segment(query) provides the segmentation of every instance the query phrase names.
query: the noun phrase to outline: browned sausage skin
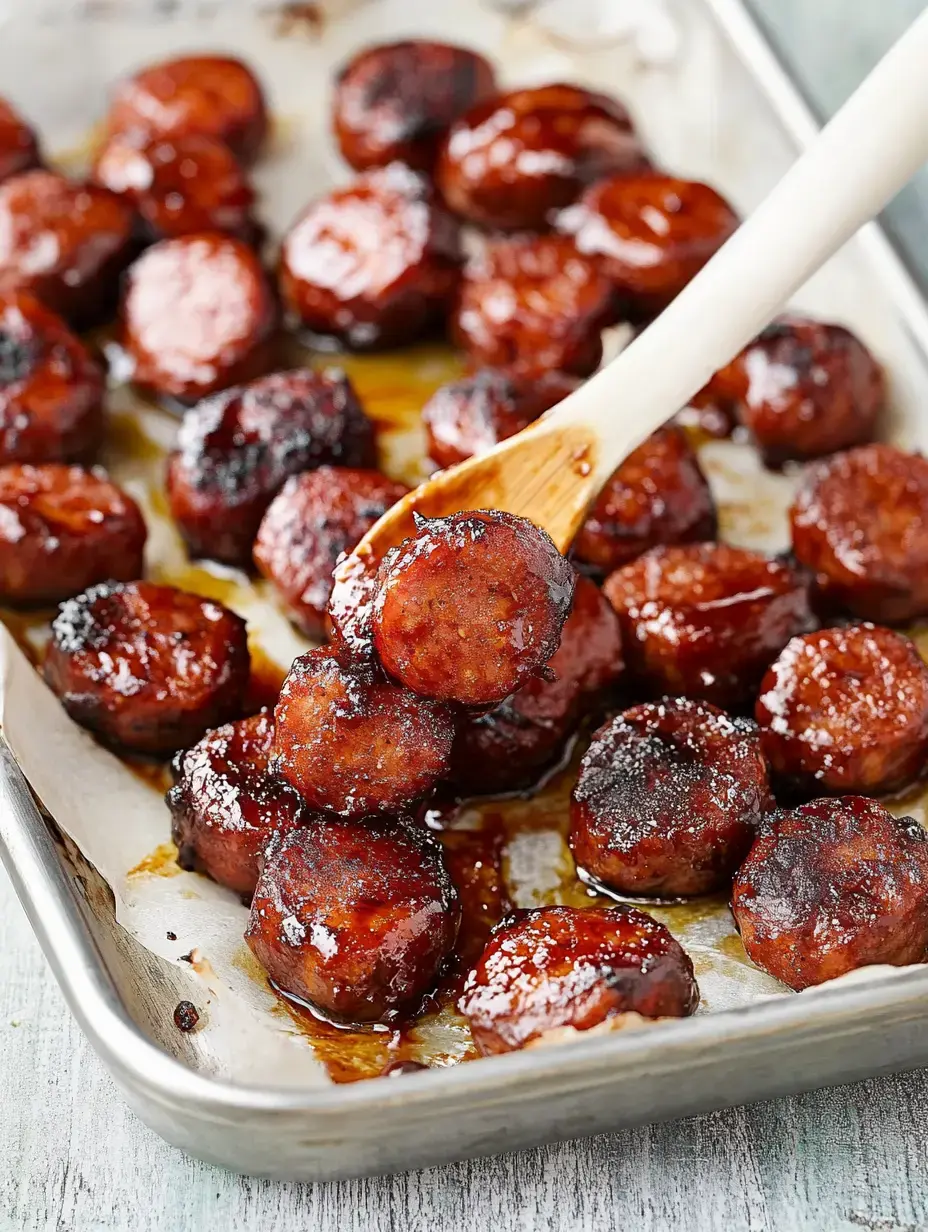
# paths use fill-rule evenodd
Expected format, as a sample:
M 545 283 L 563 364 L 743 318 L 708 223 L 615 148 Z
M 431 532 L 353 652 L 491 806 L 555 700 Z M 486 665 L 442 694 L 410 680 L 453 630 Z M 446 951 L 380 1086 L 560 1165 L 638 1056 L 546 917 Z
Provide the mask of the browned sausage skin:
M 681 695 L 706 700 L 727 709 L 739 710 L 753 703 L 759 681 L 770 662 L 792 636 L 814 627 L 805 575 L 788 563 L 724 544 L 699 544 L 655 548 L 609 576 L 603 590 L 619 615 L 628 668 L 640 685 L 654 694 Z
M 553 212 L 571 203 L 585 185 L 613 172 L 628 173 L 648 164 L 626 108 L 613 98 L 568 84 L 553 84 L 518 90 L 479 103 L 451 126 L 436 168 L 436 181 L 448 206 L 469 221 L 498 230 L 542 229 Z
M 827 459 L 810 470 L 791 510 L 792 543 L 796 557 L 817 575 L 817 585 L 825 601 L 865 619 L 896 625 L 928 614 L 928 459 L 887 444 L 870 444 Z
M 133 379 L 139 387 L 159 397 L 191 403 L 216 391 L 257 378 L 271 366 L 277 313 L 274 296 L 256 254 L 240 240 L 211 231 L 161 241 L 149 249 L 128 271 L 121 311 L 123 344 L 133 364 Z
M 659 544 L 679 544 L 714 539 L 717 529 L 717 517 L 714 499 L 695 452 L 682 429 L 672 425 L 660 429 L 628 457 L 607 483 L 575 540 L 574 549 L 577 558 L 602 573 L 608 573 Z
M 573 596 L 575 573 L 544 531 L 524 519 L 498 511 L 465 511 L 446 518 L 420 519 L 417 534 L 387 554 L 382 563 L 373 614 L 373 638 L 378 657 L 388 673 L 422 696 L 478 707 L 497 704 L 541 671 L 556 651 Z
M 517 1050 L 558 1027 L 584 1031 L 630 1011 L 647 1018 L 680 1017 L 693 1013 L 700 999 L 689 957 L 663 925 L 636 908 L 580 908 L 549 906 L 515 912 L 500 923 L 466 982 L 458 1007 L 467 1020 L 478 1048 L 485 1055 Z
M 337 77 L 333 100 L 333 126 L 342 155 L 358 171 L 399 161 L 417 170 L 432 171 L 441 142 L 451 122 L 475 104 L 491 96 L 496 90 L 494 70 L 483 56 L 462 47 L 424 40 L 408 40 L 368 47 L 352 58 Z
M 41 162 L 41 157 L 38 140 L 35 133 L 25 122 L 15 109 L 4 99 L 0 97 L 0 182 L 12 176 L 39 166 Z
M 414 341 L 442 321 L 459 280 L 461 258 L 457 223 L 436 203 L 428 180 L 403 165 L 396 163 L 364 174 L 346 188 L 338 189 L 311 204 L 288 232 L 281 249 L 279 279 L 282 296 L 292 318 L 313 335 L 332 338 L 354 349 L 385 349 Z
M 0 601 L 17 605 L 54 604 L 108 578 L 126 582 L 142 574 L 146 526 L 136 503 L 105 476 L 105 472 L 57 464 L 37 466 L 13 464 L 0 467 Z
M 373 555 L 362 555 L 352 552 L 339 560 L 333 572 L 332 588 L 326 615 L 326 626 L 333 648 L 339 659 L 369 673 L 374 670 L 375 656 L 373 641 L 373 607 L 379 588 L 379 575 L 380 561 Z
M 928 835 L 912 817 L 894 818 L 879 802 L 856 796 L 819 800 L 773 815 L 743 864 L 735 880 L 731 906 L 748 956 L 761 968 L 796 991 L 871 964 L 905 965 L 924 961 L 928 944 Z
M 824 630 L 792 639 L 765 675 L 755 713 L 762 730 L 762 745 L 772 768 L 780 780 L 796 790 L 813 793 L 877 795 L 900 789 L 921 773 L 928 758 L 928 669 L 910 639 L 883 627 L 864 624 Z
M 274 835 L 286 833 L 312 820 L 312 814 L 293 790 L 268 774 L 268 759 L 273 736 L 271 715 L 263 713 L 209 731 L 197 744 L 176 755 L 172 764 L 173 784 L 165 798 L 172 815 L 172 837 L 178 848 L 178 863 L 185 869 L 203 872 L 218 883 L 249 899 L 255 888 L 267 845 Z
M 275 731 L 270 765 L 272 772 L 283 778 L 313 806 L 348 817 L 396 812 L 425 795 L 447 771 L 453 733 L 452 716 L 442 705 L 417 697 L 404 687 L 379 679 L 367 679 L 363 673 L 339 663 L 328 649 L 317 649 L 298 657 L 292 665 L 275 708 Z
M 26 291 L 0 292 L 0 462 L 32 463 L 92 460 L 101 444 L 104 424 L 103 401 L 105 382 L 103 371 L 80 340 L 70 330 L 63 320 Z
M 685 897 L 706 894 L 727 886 L 751 845 L 762 816 L 774 806 L 756 727 L 748 720 L 730 718 L 709 703 L 678 699 L 633 707 L 599 730 L 583 760 L 572 797 L 570 844 L 581 874 L 605 890 L 631 895 Z
M 327 462 L 350 466 L 371 465 L 375 459 L 374 430 L 362 409 L 349 379 L 340 371 L 303 369 L 269 375 L 241 388 L 223 391 L 199 403 L 185 414 L 167 470 L 167 487 L 172 513 L 192 554 L 240 566 L 250 565 L 252 547 L 265 511 L 288 477 Z
M 98 584 L 63 604 L 52 627 L 52 637 L 45 663 L 45 678 L 72 718 L 112 743 L 146 754 L 166 754 L 195 743 L 206 731 L 238 715 L 250 667 L 244 620 L 217 603 L 170 587 L 141 582 Z
M 298 829 L 272 846 L 257 885 L 245 937 L 249 946 L 278 988 L 335 1021 L 354 1023 L 390 1022 L 403 1012 L 414 1012 L 420 999 L 432 989 L 453 947 L 460 922 L 460 904 L 436 841 L 418 826 L 392 818 L 357 821 L 325 817 Z
M 254 546 L 254 561 L 260 572 L 271 581 L 285 603 L 292 620 L 309 637 L 321 639 L 325 636 L 325 616 L 333 585 L 332 573 L 341 554 L 352 550 L 377 520 L 409 490 L 373 469 L 323 467 L 291 478 L 271 503 L 261 523 Z

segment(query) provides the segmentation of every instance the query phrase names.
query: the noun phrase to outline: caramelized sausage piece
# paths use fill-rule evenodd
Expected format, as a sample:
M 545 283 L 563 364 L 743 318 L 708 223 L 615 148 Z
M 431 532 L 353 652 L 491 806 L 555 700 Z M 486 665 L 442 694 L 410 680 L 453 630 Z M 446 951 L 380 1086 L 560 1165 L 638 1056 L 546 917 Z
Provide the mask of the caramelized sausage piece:
M 177 753 L 172 764 L 173 784 L 165 798 L 172 817 L 172 837 L 178 848 L 178 862 L 182 868 L 203 873 L 249 900 L 255 888 L 268 844 L 274 835 L 286 833 L 313 820 L 311 814 L 295 791 L 268 774 L 268 761 L 273 735 L 271 715 L 264 712 L 210 731 L 193 747 Z
M 736 711 L 752 702 L 759 682 L 769 663 L 792 636 L 810 629 L 813 623 L 805 579 L 791 564 L 724 544 L 699 544 L 686 546 L 655 548 L 609 576 L 603 590 L 619 615 L 628 667 L 640 684 L 655 694 L 683 695 L 706 700 Z
M 569 395 L 580 384 L 576 379 L 560 372 L 542 373 L 535 379 L 526 379 L 501 369 L 483 369 L 439 388 L 423 409 L 422 415 L 428 438 L 428 456 L 440 467 L 448 467 L 487 451 L 500 442 L 516 434 Z
M 464 511 L 445 518 L 421 519 L 417 534 L 386 554 L 380 569 L 380 588 L 373 608 L 373 638 L 379 660 L 391 675 L 422 696 L 474 706 L 495 705 L 540 673 L 557 649 L 573 598 L 575 574 L 545 532 L 526 520 L 500 511 Z
M 452 321 L 452 332 L 457 343 L 466 350 L 475 364 L 513 369 L 520 375 L 530 379 L 553 370 L 586 376 L 596 370 L 602 358 L 602 329 L 615 319 L 612 287 L 591 259 L 580 254 L 568 238 L 556 236 L 523 236 L 491 242 L 467 267 Z
M 650 173 L 636 177 L 619 175 L 600 181 L 588 189 L 577 204 L 562 213 L 557 221 L 560 231 L 573 237 L 579 251 L 596 258 L 618 292 L 623 304 L 637 317 L 650 317 L 661 311 L 702 268 L 738 226 L 738 218 L 728 203 L 713 188 L 701 183 Z
M 145 754 L 166 754 L 195 743 L 205 731 L 226 722 L 239 713 L 249 672 L 249 655 L 244 621 L 218 603 L 166 586 L 139 582 L 97 584 L 62 605 L 52 627 L 52 637 L 45 663 L 45 679 L 73 719 L 113 743 Z
M 891 445 L 876 443 L 839 454 L 811 468 L 791 510 L 792 544 L 797 559 L 817 574 L 817 586 L 827 601 L 863 618 L 897 625 L 928 614 L 928 460 L 919 454 L 909 454 Z
M 713 497 L 696 455 L 683 430 L 673 425 L 660 429 L 628 457 L 607 483 L 575 540 L 574 549 L 577 558 L 605 573 L 618 568 L 650 548 L 663 544 L 681 544 L 713 539 L 717 530 L 717 516 Z
M 791 787 L 812 793 L 877 795 L 900 789 L 921 773 L 928 758 L 928 669 L 910 639 L 885 628 L 866 624 L 824 630 L 791 639 L 764 677 L 755 713 L 762 730 L 762 746 L 774 772 Z
M 320 639 L 325 635 L 325 616 L 333 584 L 332 573 L 341 554 L 352 550 L 377 520 L 409 490 L 404 485 L 394 482 L 375 470 L 321 467 L 317 470 L 292 477 L 273 501 L 261 522 L 254 548 L 254 561 L 261 573 L 271 581 L 286 604 L 291 618 L 308 637 Z
M 553 84 L 518 90 L 479 103 L 452 125 L 436 167 L 436 181 L 448 206 L 467 220 L 494 230 L 542 229 L 553 212 L 573 202 L 584 186 L 611 173 L 630 173 L 648 164 L 625 107 L 615 99 L 568 84 Z
M 40 165 L 41 159 L 38 141 L 35 133 L 9 103 L 0 97 L 0 181 L 34 168 Z
M 372 671 L 375 658 L 373 642 L 373 607 L 379 588 L 379 560 L 373 555 L 361 555 L 351 552 L 338 562 L 333 572 L 332 587 L 326 618 L 327 629 L 335 652 L 340 660 L 364 670 Z
M 275 730 L 271 762 L 272 772 L 287 780 L 312 806 L 350 817 L 395 812 L 425 795 L 447 770 L 453 732 L 451 716 L 443 706 L 417 697 L 401 686 L 382 680 L 368 680 L 362 673 L 340 664 L 327 648 L 308 652 L 294 660 L 275 709 Z
M 428 180 L 399 163 L 363 174 L 352 184 L 313 202 L 289 231 L 282 244 L 279 277 L 282 296 L 292 316 L 312 334 L 334 338 L 355 349 L 385 349 L 413 341 L 441 321 L 459 281 L 461 261 L 457 223 L 435 203 Z
M 448 126 L 470 107 L 496 93 L 494 70 L 483 56 L 459 46 L 422 40 L 406 40 L 374 46 L 361 51 L 344 67 L 337 78 L 333 102 L 333 126 L 342 155 L 358 171 L 399 161 L 417 170 L 431 171 Z
M 252 214 L 255 196 L 246 174 L 228 147 L 219 139 L 193 131 L 171 139 L 116 136 L 98 153 L 93 170 L 94 181 L 129 201 L 142 219 L 144 239 L 155 240 L 206 231 L 224 232 L 252 242 L 259 233 Z
M 662 923 L 636 908 L 582 908 L 548 906 L 514 912 L 496 928 L 481 958 L 468 976 L 458 1005 L 469 1024 L 476 1045 L 484 1055 L 516 1050 L 554 1029 L 569 1027 L 583 1031 L 629 1011 L 647 1018 L 682 1017 L 693 1013 L 700 999 L 690 958 Z
M 49 308 L 67 319 L 74 328 L 83 329 L 104 322 L 116 304 L 119 278 L 134 253 L 134 214 L 128 203 L 105 189 L 76 182 L 43 170 L 34 170 L 12 177 L 0 185 L 0 290 L 29 290 Z
M 912 817 L 895 818 L 880 803 L 857 795 L 822 800 L 773 814 L 735 878 L 731 907 L 747 953 L 755 964 L 796 991 L 872 964 L 905 965 L 924 961 L 928 944 L 928 835 Z
M 107 120 L 110 134 L 135 134 L 172 139 L 202 133 L 220 139 L 243 161 L 251 162 L 260 151 L 268 132 L 268 115 L 260 84 L 247 66 L 238 59 L 218 56 L 194 56 L 168 60 L 150 66 L 117 84 Z
M 587 578 L 578 575 L 571 613 L 563 627 L 559 649 L 548 663 L 549 678 L 536 676 L 489 713 L 459 719 L 451 760 L 451 778 L 458 790 L 467 795 L 495 794 L 534 786 L 543 771 L 560 755 L 579 722 L 619 680 L 623 666 L 621 640 L 617 618 L 597 586 Z
M 55 604 L 104 579 L 129 581 L 142 573 L 146 526 L 136 503 L 105 476 L 105 472 L 57 464 L 37 466 L 13 464 L 0 467 L 0 601 L 18 605 Z
M 732 719 L 708 703 L 679 699 L 633 707 L 599 730 L 583 760 L 572 797 L 570 845 L 582 876 L 597 885 L 620 894 L 683 897 L 705 894 L 727 887 L 753 841 L 757 825 L 773 805 L 757 729 L 748 719 Z
M 336 1021 L 357 1023 L 390 1022 L 402 1011 L 415 1011 L 421 998 L 432 989 L 454 945 L 460 921 L 460 903 L 445 866 L 439 844 L 422 828 L 396 819 L 353 821 L 326 817 L 284 836 L 270 851 L 255 892 L 245 938 L 255 956 L 279 989 Z
M 350 381 L 341 371 L 303 369 L 269 375 L 246 386 L 223 391 L 203 401 L 185 414 L 167 470 L 167 488 L 173 515 L 192 554 L 246 567 L 250 563 L 253 545 L 263 514 L 288 477 L 329 461 L 350 466 L 372 464 L 375 459 L 374 428 L 362 410 Z
M 39 463 L 57 461 L 90 461 L 96 453 L 103 437 L 104 373 L 81 341 L 70 331 L 65 322 L 26 291 L 0 292 L 0 462 Z
M 149 249 L 130 269 L 122 305 L 122 341 L 134 365 L 133 379 L 138 386 L 156 395 L 191 403 L 211 393 L 258 377 L 270 366 L 273 356 L 271 344 L 277 321 L 274 296 L 256 254 L 240 240 L 209 231 L 162 241 Z

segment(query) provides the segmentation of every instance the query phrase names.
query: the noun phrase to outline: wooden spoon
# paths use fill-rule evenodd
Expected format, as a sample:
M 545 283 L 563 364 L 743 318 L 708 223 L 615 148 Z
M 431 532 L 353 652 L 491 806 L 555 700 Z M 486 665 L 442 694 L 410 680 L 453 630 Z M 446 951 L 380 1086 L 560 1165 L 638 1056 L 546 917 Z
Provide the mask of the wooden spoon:
M 906 183 L 928 156 L 928 10 L 911 27 L 760 206 L 666 310 L 613 361 L 533 425 L 484 454 L 441 472 L 395 505 L 371 529 L 336 577 L 363 567 L 366 571 L 390 548 L 415 532 L 413 513 L 436 517 L 463 509 L 495 508 L 521 515 L 547 530 L 560 550 L 566 551 L 603 485 L 629 453 L 672 416 L 724 365 L 763 329 L 793 293 Z

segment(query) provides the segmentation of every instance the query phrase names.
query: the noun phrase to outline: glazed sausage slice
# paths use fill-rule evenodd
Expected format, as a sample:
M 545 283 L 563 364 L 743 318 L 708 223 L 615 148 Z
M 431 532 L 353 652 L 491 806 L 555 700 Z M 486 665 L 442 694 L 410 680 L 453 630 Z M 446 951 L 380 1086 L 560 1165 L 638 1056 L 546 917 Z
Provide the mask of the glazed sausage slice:
M 338 562 L 333 572 L 332 587 L 326 618 L 327 629 L 334 650 L 341 661 L 354 665 L 358 669 L 372 671 L 375 658 L 373 642 L 373 607 L 379 588 L 379 573 L 380 561 L 372 555 L 360 555 L 352 551 Z
M 599 730 L 583 760 L 572 796 L 570 845 L 582 876 L 598 886 L 620 894 L 677 897 L 702 895 L 727 887 L 753 841 L 758 823 L 774 805 L 757 730 L 749 720 L 732 719 L 708 703 L 679 699 L 633 707 Z
M 249 900 L 255 888 L 268 844 L 276 834 L 284 834 L 311 821 L 313 816 L 293 790 L 268 774 L 268 761 L 273 735 L 273 723 L 267 711 L 209 731 L 195 746 L 177 754 L 172 764 L 173 784 L 165 798 L 172 817 L 172 837 L 178 848 L 178 862 L 182 868 L 201 872 Z
M 700 544 L 655 548 L 609 576 L 603 590 L 620 617 L 628 667 L 641 685 L 656 694 L 685 695 L 736 710 L 753 701 L 760 678 L 772 660 L 792 636 L 813 627 L 805 577 L 788 563 L 724 544 Z
M 356 821 L 322 818 L 284 837 L 269 854 L 254 895 L 245 940 L 278 989 L 301 1000 L 325 1016 L 341 1022 L 365 1023 L 394 1021 L 400 1012 L 414 1012 L 420 999 L 432 989 L 454 945 L 460 921 L 460 903 L 436 841 L 420 827 L 394 819 Z
M 17 605 L 54 604 L 106 579 L 128 581 L 142 574 L 146 526 L 136 503 L 100 471 L 55 464 L 36 466 L 13 464 L 0 467 L 0 601 Z
M 269 375 L 243 387 L 223 391 L 203 401 L 185 414 L 167 470 L 167 487 L 172 513 L 192 554 L 247 567 L 262 516 L 288 477 L 327 462 L 350 466 L 371 465 L 375 459 L 374 432 L 347 377 L 341 371 L 302 369 Z
M 325 616 L 333 584 L 332 573 L 341 554 L 352 550 L 377 520 L 409 490 L 403 485 L 394 482 L 375 470 L 324 467 L 291 478 L 272 502 L 261 523 L 254 547 L 254 560 L 260 572 L 271 581 L 285 603 L 292 620 L 309 637 L 320 639 L 325 635 Z
M 811 633 L 791 640 L 765 675 L 755 711 L 765 753 L 777 777 L 795 789 L 811 793 L 879 795 L 902 788 L 923 772 L 928 755 L 928 669 L 909 639 L 886 628 L 863 624 Z
M 380 587 L 373 610 L 373 637 L 377 655 L 388 673 L 422 696 L 474 706 L 495 705 L 539 673 L 557 649 L 574 593 L 575 573 L 545 533 L 527 520 L 497 511 L 465 511 L 446 518 L 421 519 L 417 534 L 387 554 L 380 568 Z
M 733 888 L 732 910 L 748 955 L 756 965 L 797 991 L 872 964 L 905 965 L 924 961 L 928 944 L 928 835 L 912 817 L 895 818 L 879 802 L 856 796 L 817 800 L 793 810 L 775 813 L 740 869 Z
M 134 134 L 172 139 L 202 133 L 220 139 L 244 162 L 252 161 L 260 151 L 268 131 L 268 114 L 261 86 L 249 68 L 238 59 L 218 56 L 191 56 L 168 60 L 149 66 L 119 83 L 114 92 L 108 117 L 108 129 L 111 134 Z
M 463 47 L 423 40 L 406 40 L 370 47 L 357 54 L 338 74 L 333 99 L 333 126 L 342 155 L 353 168 L 360 171 L 398 161 L 418 170 L 429 171 L 434 167 L 440 144 L 449 125 L 472 106 L 496 93 L 494 70 L 485 58 Z
M 591 259 L 579 253 L 568 238 L 556 236 L 523 236 L 489 242 L 467 267 L 452 320 L 452 335 L 476 365 L 510 368 L 529 380 L 554 369 L 584 377 L 595 371 L 602 359 L 602 329 L 615 320 L 613 288 Z
M 122 342 L 133 364 L 133 379 L 139 387 L 157 396 L 191 403 L 216 391 L 256 378 L 267 370 L 273 360 L 272 339 L 278 320 L 273 294 L 256 254 L 240 240 L 210 231 L 163 241 L 150 248 L 129 270 L 122 305 Z
M 702 183 L 650 173 L 639 176 L 618 175 L 595 183 L 583 195 L 578 203 L 560 214 L 557 228 L 573 238 L 579 251 L 595 258 L 615 287 L 625 308 L 638 318 L 654 316 L 666 306 L 699 271 L 737 228 L 739 219 L 730 206 L 714 189 Z
M 134 254 L 134 214 L 129 204 L 101 187 L 74 182 L 45 170 L 33 170 L 7 179 L 0 187 L 0 292 L 13 289 L 30 291 L 50 309 L 66 318 L 74 328 L 83 329 L 102 323 L 115 307 L 120 276 Z
M 630 1011 L 647 1018 L 682 1017 L 693 1013 L 700 999 L 690 958 L 666 928 L 650 916 L 634 908 L 580 908 L 549 906 L 518 911 L 506 918 L 494 932 L 481 958 L 468 976 L 459 1004 L 481 1053 L 488 1055 L 519 1049 L 552 1030 L 568 1027 L 583 1031 Z
M 140 582 L 97 584 L 62 605 L 52 627 L 52 637 L 45 663 L 45 678 L 73 719 L 110 742 L 138 752 L 160 755 L 194 744 L 207 730 L 238 716 L 249 672 L 249 657 L 244 620 L 217 603 L 170 587 Z
M 714 539 L 717 529 L 717 517 L 714 499 L 695 452 L 682 429 L 674 425 L 660 429 L 628 457 L 607 483 L 575 540 L 574 549 L 577 558 L 605 574 L 625 564 L 650 548 L 663 544 L 681 544 Z
M 332 338 L 354 349 L 385 349 L 413 341 L 442 321 L 459 280 L 461 259 L 457 223 L 435 203 L 428 180 L 399 163 L 361 175 L 354 183 L 312 203 L 285 236 L 281 251 L 279 277 L 282 296 L 292 317 L 312 334 Z
M 20 173 L 34 168 L 40 165 L 41 159 L 38 140 L 35 133 L 25 122 L 15 109 L 4 99 L 0 97 L 0 182 Z
M 825 600 L 864 619 L 897 624 L 928 614 L 928 461 L 921 454 L 909 454 L 889 444 L 871 444 L 835 456 L 811 468 L 791 510 L 792 543 L 796 557 L 817 575 L 817 585 Z
M 559 372 L 543 373 L 531 381 L 501 369 L 482 369 L 468 376 L 440 387 L 423 408 L 422 415 L 428 438 L 428 456 L 440 467 L 448 467 L 482 453 L 519 432 L 575 390 L 579 383 L 575 378 Z
M 451 716 L 443 706 L 417 697 L 405 688 L 383 680 L 368 680 L 362 673 L 340 664 L 327 648 L 308 652 L 294 660 L 275 709 L 275 730 L 271 761 L 271 771 L 284 779 L 314 807 L 351 817 L 395 812 L 425 795 L 447 771 L 453 732 Z
M 98 450 L 103 434 L 104 373 L 84 345 L 69 329 L 63 320 L 26 291 L 0 292 L 0 462 L 38 463 L 60 461 L 90 461 Z
M 648 164 L 626 108 L 614 98 L 575 86 L 561 83 L 513 91 L 479 103 L 451 126 L 436 168 L 436 182 L 449 207 L 469 221 L 494 230 L 542 229 L 555 211 L 573 202 L 584 186 L 612 173 L 629 173 Z

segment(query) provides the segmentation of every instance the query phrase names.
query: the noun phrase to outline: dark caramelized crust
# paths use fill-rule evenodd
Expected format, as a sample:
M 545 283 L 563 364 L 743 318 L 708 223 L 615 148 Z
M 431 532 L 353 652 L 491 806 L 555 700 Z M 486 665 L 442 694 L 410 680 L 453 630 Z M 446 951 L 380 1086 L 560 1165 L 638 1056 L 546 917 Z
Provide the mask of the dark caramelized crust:
M 373 605 L 379 589 L 379 559 L 372 555 L 361 556 L 351 552 L 338 562 L 333 572 L 332 587 L 326 618 L 326 626 L 335 652 L 342 661 L 370 669 L 374 661 L 373 632 Z
M 922 773 L 928 756 L 928 669 L 911 640 L 886 628 L 866 624 L 820 631 L 792 639 L 764 677 L 756 709 L 765 753 L 777 777 L 797 790 L 818 794 L 856 794 L 879 795 L 902 788 Z
M 0 97 L 0 181 L 39 166 L 41 159 L 38 141 L 35 133 L 9 103 Z
M 701 183 L 650 173 L 636 177 L 621 175 L 597 182 L 586 191 L 578 203 L 558 217 L 559 230 L 573 237 L 579 251 L 596 259 L 615 287 L 623 304 L 637 317 L 652 317 L 668 304 L 699 271 L 737 228 L 739 219 L 727 202 L 713 188 Z
M 146 526 L 136 503 L 105 476 L 105 472 L 57 464 L 37 466 L 13 464 L 0 467 L 0 601 L 16 605 L 54 604 L 106 579 L 128 581 L 142 574 Z
M 341 371 L 305 369 L 272 374 L 246 386 L 222 391 L 186 412 L 167 468 L 167 488 L 173 515 L 192 554 L 242 566 L 248 565 L 261 518 L 287 478 L 326 462 L 350 466 L 372 465 L 375 459 L 374 432 L 347 377 Z
M 108 129 L 111 134 L 136 134 L 174 139 L 194 134 L 203 134 L 221 139 L 242 161 L 252 161 L 260 150 L 268 131 L 268 115 L 260 84 L 247 66 L 238 59 L 218 56 L 192 56 L 169 60 L 149 66 L 119 83 L 114 92 L 108 118 Z
M 557 649 L 573 597 L 575 572 L 544 532 L 526 520 L 500 511 L 465 511 L 446 518 L 421 519 L 417 534 L 387 554 L 380 568 L 380 589 L 374 604 L 373 633 L 377 654 L 386 671 L 422 696 L 474 706 L 496 705 L 539 673 Z
M 367 1023 L 395 1019 L 399 1011 L 414 1012 L 418 1001 L 433 987 L 453 947 L 460 922 L 460 904 L 436 841 L 421 828 L 396 819 L 354 821 L 321 818 L 283 838 L 271 851 L 258 882 L 245 935 L 247 943 L 278 988 L 306 1002 L 327 1017 L 346 1022 Z
M 324 639 L 326 612 L 333 585 L 332 573 L 341 554 L 352 550 L 376 521 L 409 490 L 404 485 L 393 482 L 376 470 L 322 467 L 290 479 L 269 507 L 261 523 L 254 547 L 254 561 L 261 573 L 271 581 L 285 603 L 292 620 L 311 638 Z
M 162 241 L 151 248 L 129 270 L 122 305 L 122 341 L 133 364 L 133 381 L 154 395 L 189 402 L 262 375 L 273 362 L 272 338 L 278 321 L 273 293 L 256 254 L 240 240 L 210 231 Z
M 774 814 L 740 869 L 733 888 L 732 909 L 747 953 L 754 963 L 794 990 L 816 985 L 861 967 L 879 963 L 900 966 L 924 961 L 928 944 L 928 835 L 912 817 L 894 817 L 881 804 L 860 796 L 816 800 L 799 808 Z
M 792 543 L 796 557 L 817 575 L 817 584 L 827 601 L 866 619 L 897 625 L 928 614 L 928 461 L 921 454 L 909 454 L 889 444 L 871 444 L 835 456 L 811 468 L 791 510 Z
M 642 686 L 655 695 L 682 695 L 706 700 L 735 711 L 753 702 L 758 683 L 770 662 L 791 637 L 813 626 L 805 577 L 788 563 L 724 544 L 696 544 L 687 546 L 655 548 L 609 576 L 603 590 L 619 615 L 628 668 Z
M 485 58 L 463 47 L 423 40 L 408 40 L 373 46 L 358 53 L 338 74 L 333 99 L 333 126 L 343 158 L 358 171 L 399 161 L 417 170 L 431 171 L 447 127 L 470 107 L 495 93 L 495 72 Z
M 648 164 L 625 107 L 615 99 L 568 84 L 555 84 L 518 90 L 481 102 L 452 125 L 437 164 L 436 181 L 448 206 L 468 220 L 494 230 L 542 229 L 555 211 L 571 203 L 585 185 L 612 173 L 630 173 Z
M 773 807 L 766 766 L 755 725 L 746 719 L 732 719 L 710 704 L 678 699 L 633 707 L 599 730 L 583 760 L 572 797 L 570 845 L 581 873 L 604 888 L 621 894 L 679 897 L 701 895 L 725 888 L 750 848 L 762 816 Z
M 426 794 L 447 771 L 453 733 L 451 716 L 443 706 L 418 697 L 401 686 L 382 680 L 370 680 L 358 671 L 340 664 L 328 649 L 316 649 L 294 660 L 275 709 L 275 731 L 271 763 L 272 771 L 293 786 L 312 806 L 350 817 L 396 812 Z
M 665 926 L 636 908 L 581 908 L 549 906 L 515 912 L 499 925 L 466 982 L 458 1007 L 468 1021 L 477 1047 L 485 1055 L 516 1050 L 557 1028 L 587 1029 L 631 1011 L 647 1018 L 681 1017 L 694 1013 L 699 996 L 690 959 Z
M 602 329 L 614 320 L 614 298 L 611 286 L 591 259 L 579 253 L 569 238 L 557 236 L 522 236 L 488 242 L 484 250 L 467 267 L 452 321 L 452 332 L 457 343 L 467 351 L 476 365 L 511 368 L 524 377 L 533 378 L 553 370 L 585 376 L 596 370 L 602 358 Z
M 69 329 L 63 320 L 26 291 L 0 292 L 0 462 L 37 463 L 59 461 L 90 461 L 98 450 L 103 434 L 104 373 L 81 341 Z
M 207 730 L 238 716 L 249 671 L 249 655 L 244 621 L 221 605 L 171 587 L 140 581 L 126 584 L 102 583 L 63 604 L 52 627 L 52 637 L 45 663 L 45 678 L 73 719 L 112 743 L 147 754 L 166 754 L 195 743 Z
M 396 162 L 387 167 L 364 174 L 347 187 L 335 190 L 311 204 L 285 237 L 281 251 L 279 278 L 282 296 L 292 317 L 313 334 L 331 337 L 355 349 L 385 349 L 413 341 L 442 321 L 459 281 L 461 261 L 457 223 L 435 202 L 427 179 Z
M 660 429 L 628 457 L 607 483 L 575 540 L 574 551 L 578 558 L 602 573 L 609 573 L 657 545 L 690 543 L 713 539 L 718 528 L 714 499 L 695 452 L 682 429 L 673 425 Z
M 178 848 L 178 863 L 184 868 L 201 872 L 240 895 L 250 897 L 256 885 L 268 843 L 275 834 L 284 834 L 311 821 L 313 816 L 293 790 L 268 774 L 268 759 L 273 736 L 273 724 L 269 713 L 262 713 L 209 731 L 196 745 L 177 754 L 172 765 L 174 783 L 165 798 L 172 817 L 172 837 Z
M 619 681 L 623 666 L 621 640 L 617 618 L 597 586 L 587 578 L 578 575 L 571 612 L 563 628 L 559 648 L 548 664 L 547 677 L 537 676 L 487 714 L 459 718 L 451 760 L 451 778 L 459 792 L 470 795 L 492 794 L 527 788 L 536 783 L 542 771 L 558 758 L 581 719 L 596 709 L 604 696 Z
M 106 320 L 116 305 L 119 277 L 134 254 L 134 215 L 130 205 L 105 189 L 76 182 L 43 170 L 34 170 L 10 178 L 0 185 L 0 290 L 18 289 L 30 291 L 48 307 L 67 319 L 76 328 L 83 329 Z
M 575 378 L 559 372 L 542 373 L 536 378 L 526 379 L 501 369 L 483 369 L 439 388 L 423 409 L 422 414 L 428 437 L 428 456 L 440 467 L 448 467 L 487 451 L 500 442 L 516 434 L 569 395 L 580 384 Z

